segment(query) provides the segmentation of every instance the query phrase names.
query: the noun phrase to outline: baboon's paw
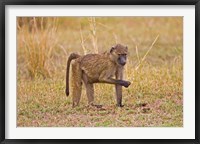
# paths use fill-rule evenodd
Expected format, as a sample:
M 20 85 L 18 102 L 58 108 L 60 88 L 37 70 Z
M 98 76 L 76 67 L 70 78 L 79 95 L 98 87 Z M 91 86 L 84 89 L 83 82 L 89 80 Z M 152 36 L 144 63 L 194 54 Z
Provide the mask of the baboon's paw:
M 69 90 L 66 89 L 65 94 L 66 92 L 66 96 L 69 96 Z
M 123 83 L 123 86 L 127 88 L 128 87 L 130 87 L 128 86 L 132 83 L 128 81 L 127 81 Z

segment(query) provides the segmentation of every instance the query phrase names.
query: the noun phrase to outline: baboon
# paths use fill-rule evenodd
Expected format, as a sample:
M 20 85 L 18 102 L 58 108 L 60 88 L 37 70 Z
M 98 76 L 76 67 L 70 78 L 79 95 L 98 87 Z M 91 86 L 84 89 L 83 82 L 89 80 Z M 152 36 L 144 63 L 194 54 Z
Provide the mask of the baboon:
M 106 52 L 102 54 L 89 54 L 82 56 L 79 55 L 75 53 L 71 53 L 69 57 L 67 62 L 66 77 L 66 92 L 65 90 L 67 97 L 69 94 L 69 76 L 70 64 L 72 60 L 74 60 L 72 64 L 72 81 L 71 79 L 72 85 L 73 107 L 77 106 L 79 103 L 81 95 L 82 83 L 83 82 L 86 88 L 86 92 L 88 100 L 89 105 L 96 106 L 98 105 L 94 105 L 94 89 L 93 84 L 96 83 L 103 83 L 114 84 L 115 86 L 116 96 L 117 106 L 119 107 L 123 107 L 122 102 L 122 86 L 126 87 L 127 88 L 131 83 L 128 81 L 122 80 L 123 76 L 123 68 L 126 63 L 128 48 L 129 47 L 118 44 L 111 48 L 109 52 Z M 116 79 L 112 78 L 115 74 Z

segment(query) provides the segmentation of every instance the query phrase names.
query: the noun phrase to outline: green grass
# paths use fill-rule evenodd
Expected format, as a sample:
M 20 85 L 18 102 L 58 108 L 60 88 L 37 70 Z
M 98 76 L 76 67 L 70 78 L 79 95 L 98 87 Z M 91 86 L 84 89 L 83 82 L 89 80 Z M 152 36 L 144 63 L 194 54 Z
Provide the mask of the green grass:
M 65 78 L 66 62 L 68 55 L 73 52 L 85 53 L 81 46 L 80 27 L 81 27 L 85 45 L 88 53 L 93 52 L 93 48 L 92 39 L 90 33 L 90 28 L 87 17 L 83 18 L 66 17 L 58 19 L 57 31 L 54 34 L 56 42 L 52 49 L 50 54 L 45 61 L 45 70 L 48 71 L 49 77 L 45 77 L 38 73 L 33 79 L 28 71 L 29 60 L 26 55 L 25 46 L 23 43 L 23 37 L 28 37 L 33 34 L 30 32 L 22 33 L 24 32 L 18 29 L 17 38 L 18 42 L 17 59 L 17 126 L 22 127 L 116 127 L 183 127 L 183 35 L 182 17 L 100 17 L 96 18 L 96 33 L 98 50 L 102 52 L 108 49 L 117 42 L 127 44 L 129 48 L 129 56 L 127 67 L 125 73 L 125 79 L 131 81 L 129 88 L 123 88 L 123 108 L 119 108 L 115 106 L 114 86 L 106 84 L 95 84 L 95 99 L 96 103 L 104 105 L 102 109 L 93 108 L 87 106 L 87 99 L 84 87 L 83 88 L 82 96 L 80 106 L 72 109 L 72 96 L 66 97 L 65 92 Z M 157 35 L 159 35 L 158 39 L 142 64 L 138 70 L 134 69 L 138 63 L 136 51 L 136 45 L 138 48 L 138 54 L 141 59 L 145 54 Z

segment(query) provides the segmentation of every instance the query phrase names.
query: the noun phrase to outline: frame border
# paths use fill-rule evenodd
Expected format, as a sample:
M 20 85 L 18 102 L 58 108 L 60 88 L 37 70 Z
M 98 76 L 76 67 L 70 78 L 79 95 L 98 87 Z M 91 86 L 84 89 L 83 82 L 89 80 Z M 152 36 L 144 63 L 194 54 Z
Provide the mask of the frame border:
M 39 143 L 37 144 L 46 143 L 51 143 L 49 144 L 58 143 L 67 143 L 71 144 L 80 143 L 98 143 L 98 144 L 102 143 L 106 144 L 111 143 L 121 143 L 128 144 L 135 143 L 139 144 L 150 143 L 155 144 L 159 143 L 174 144 L 199 144 L 200 142 L 199 132 L 200 128 L 199 122 L 200 120 L 199 112 L 200 108 L 199 104 L 198 89 L 199 79 L 195 74 L 196 78 L 195 85 L 195 139 L 142 139 L 122 139 L 118 140 L 112 139 L 98 139 L 86 140 L 81 139 L 77 140 L 69 139 L 58 139 L 60 140 L 52 139 L 54 140 L 46 139 L 30 139 L 26 140 L 20 139 L 5 139 L 5 87 L 6 83 L 5 78 L 5 54 L 6 56 L 5 49 L 5 9 L 6 5 L 195 5 L 195 62 L 195 66 L 196 68 L 195 73 L 199 72 L 198 67 L 198 63 L 197 63 L 200 59 L 198 56 L 199 55 L 200 43 L 200 0 L 123 0 L 123 2 L 119 0 L 112 1 L 110 0 L 83 0 L 85 1 L 77 0 L 56 0 L 58 1 L 50 0 L 0 0 L 0 26 L 1 24 L 0 31 L 0 53 L 1 61 L 0 65 L 2 70 L 0 72 L 0 79 L 2 83 L 0 90 L 1 95 L 0 98 L 0 143 L 4 144 L 17 143 L 15 144 L 28 143 Z

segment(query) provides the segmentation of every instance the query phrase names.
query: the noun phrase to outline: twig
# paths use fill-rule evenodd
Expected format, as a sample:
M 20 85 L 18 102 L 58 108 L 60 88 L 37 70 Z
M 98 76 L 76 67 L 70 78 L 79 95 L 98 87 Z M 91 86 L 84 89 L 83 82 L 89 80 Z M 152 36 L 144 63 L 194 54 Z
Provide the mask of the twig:
M 80 27 L 80 31 L 81 41 L 81 45 L 83 49 L 85 55 L 86 53 L 87 55 L 87 51 L 85 47 L 84 42 L 86 40 L 83 39 L 82 30 Z
M 139 70 L 138 69 L 141 65 L 142 63 L 145 59 L 148 54 L 157 40 L 159 36 L 158 34 L 157 36 L 151 45 L 146 53 L 143 57 L 142 59 L 136 67 L 135 70 Z
M 136 52 L 139 63 L 141 63 L 140 58 L 138 53 L 138 49 L 136 44 Z
M 98 53 L 97 39 L 96 32 L 96 24 L 95 17 L 92 17 L 88 19 L 90 27 L 91 32 L 91 36 L 94 49 L 95 53 Z

